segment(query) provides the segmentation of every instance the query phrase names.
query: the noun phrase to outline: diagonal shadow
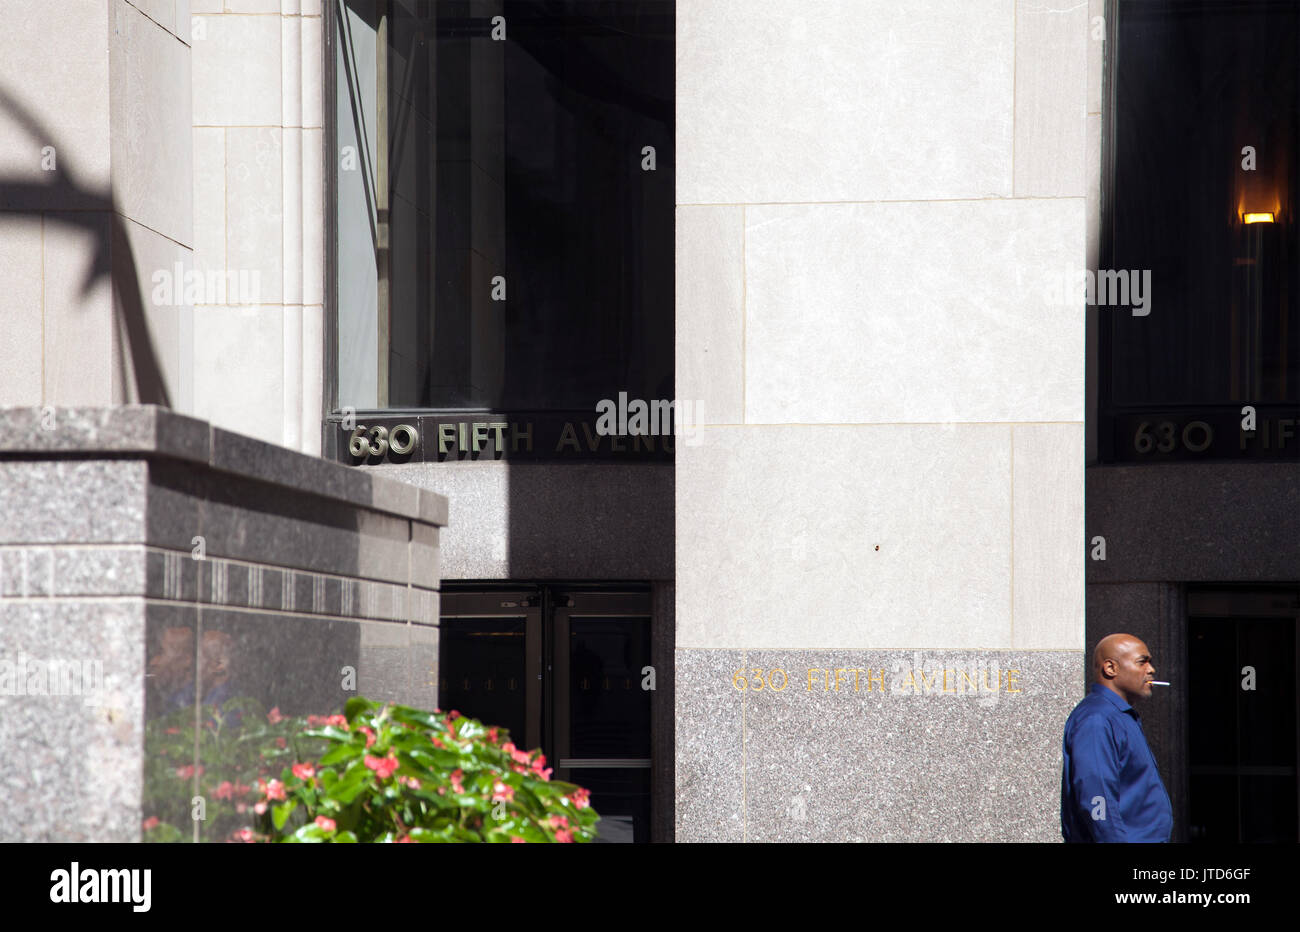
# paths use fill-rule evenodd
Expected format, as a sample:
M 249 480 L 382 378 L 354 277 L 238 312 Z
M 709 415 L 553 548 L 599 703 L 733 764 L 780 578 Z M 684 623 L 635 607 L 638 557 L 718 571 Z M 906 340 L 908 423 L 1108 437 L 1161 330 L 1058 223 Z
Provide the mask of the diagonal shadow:
M 126 222 L 118 206 L 111 182 L 106 190 L 96 190 L 77 178 L 77 172 L 69 167 L 63 147 L 56 145 L 52 134 L 26 107 L 0 86 L 0 112 L 6 112 L 35 139 L 54 146 L 59 155 L 58 170 L 50 173 L 51 183 L 38 183 L 12 178 L 0 178 L 0 208 L 11 213 L 40 214 L 48 221 L 63 224 L 93 234 L 96 239 L 95 256 L 79 290 L 79 297 L 86 298 L 102 276 L 107 276 L 121 311 L 121 320 L 126 333 L 139 403 L 172 408 L 168 390 L 161 372 L 145 314 L 144 298 L 140 290 L 136 263 L 127 233 Z M 102 213 L 109 216 L 109 229 L 106 236 L 102 228 Z M 113 256 L 119 259 L 120 275 L 113 276 Z M 51 209 L 52 202 L 60 205 L 58 209 Z

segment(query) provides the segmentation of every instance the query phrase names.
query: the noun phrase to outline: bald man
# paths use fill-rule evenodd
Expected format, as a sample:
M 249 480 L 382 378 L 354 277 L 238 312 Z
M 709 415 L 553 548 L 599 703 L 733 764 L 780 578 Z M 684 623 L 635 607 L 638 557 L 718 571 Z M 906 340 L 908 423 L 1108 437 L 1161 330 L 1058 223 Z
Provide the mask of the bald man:
M 1094 681 L 1087 696 L 1076 706 L 1067 720 L 1064 733 L 1061 802 L 1061 829 L 1065 842 L 1169 842 L 1172 829 L 1172 807 L 1132 702 L 1151 695 L 1155 671 L 1146 644 L 1129 634 L 1112 634 L 1102 639 L 1095 648 L 1092 665 Z

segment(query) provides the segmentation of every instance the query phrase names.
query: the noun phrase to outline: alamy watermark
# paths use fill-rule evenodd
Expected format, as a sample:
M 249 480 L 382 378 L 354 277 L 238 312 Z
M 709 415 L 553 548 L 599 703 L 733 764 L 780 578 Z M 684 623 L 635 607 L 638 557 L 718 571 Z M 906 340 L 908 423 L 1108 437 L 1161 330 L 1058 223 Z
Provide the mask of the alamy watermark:
M 56 659 L 44 660 L 32 658 L 20 652 L 16 657 L 0 656 L 0 695 L 15 696 L 81 696 L 86 707 L 99 707 L 104 684 L 103 665 L 100 660 L 68 660 Z
M 1132 316 L 1145 317 L 1151 313 L 1152 286 L 1152 271 L 1148 269 L 1113 270 L 1070 269 L 1047 273 L 1043 279 L 1042 296 L 1049 307 L 1110 306 L 1131 308 Z
M 702 404 L 699 400 L 656 400 L 628 399 L 628 392 L 619 392 L 617 400 L 606 398 L 597 402 L 595 409 L 599 416 L 596 423 L 596 434 L 603 436 L 673 436 L 683 438 L 686 445 L 697 443 Z
M 151 299 L 154 306 L 237 305 L 255 305 L 261 303 L 261 272 L 256 269 L 185 269 L 182 263 L 176 261 L 171 268 L 155 269 L 151 276 L 152 285 Z

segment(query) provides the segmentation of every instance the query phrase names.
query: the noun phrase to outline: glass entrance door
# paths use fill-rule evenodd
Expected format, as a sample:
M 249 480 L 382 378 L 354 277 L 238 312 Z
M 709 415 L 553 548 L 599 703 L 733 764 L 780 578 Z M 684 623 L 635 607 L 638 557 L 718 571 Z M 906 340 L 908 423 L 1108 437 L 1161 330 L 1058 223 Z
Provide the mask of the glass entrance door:
M 1297 813 L 1297 699 L 1296 676 L 1297 623 L 1300 619 L 1300 590 L 1272 592 L 1248 591 L 1201 592 L 1189 595 L 1188 659 L 1189 681 L 1189 841 L 1219 843 L 1271 843 L 1300 841 Z
M 524 589 L 443 592 L 439 657 L 439 708 L 456 710 L 489 724 L 507 727 L 516 744 L 530 749 L 541 746 L 555 777 L 590 789 L 592 805 L 600 814 L 598 842 L 647 842 L 650 836 L 651 798 L 651 691 L 646 687 L 651 647 L 650 593 L 646 591 L 593 591 L 575 587 L 535 586 Z

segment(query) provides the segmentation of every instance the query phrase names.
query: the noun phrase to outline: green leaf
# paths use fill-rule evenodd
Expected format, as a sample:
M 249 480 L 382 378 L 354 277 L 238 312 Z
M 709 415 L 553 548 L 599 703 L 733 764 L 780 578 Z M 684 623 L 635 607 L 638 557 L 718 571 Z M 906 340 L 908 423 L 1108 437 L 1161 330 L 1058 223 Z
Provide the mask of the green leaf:
M 327 793 L 328 797 L 337 800 L 344 805 L 351 804 L 363 790 L 367 788 L 368 782 L 367 775 L 369 771 L 363 768 L 355 768 L 337 782 Z
M 273 823 L 277 831 L 282 830 L 289 816 L 297 806 L 297 800 L 292 799 L 277 805 L 273 809 Z
M 358 696 L 349 699 L 345 705 L 343 713 L 350 723 L 359 715 L 370 710 L 378 708 L 377 704 L 370 701 L 362 697 Z
M 362 749 L 354 745 L 348 744 L 341 744 L 336 746 L 321 757 L 319 762 L 321 766 L 326 766 L 350 759 L 354 759 L 362 755 Z

